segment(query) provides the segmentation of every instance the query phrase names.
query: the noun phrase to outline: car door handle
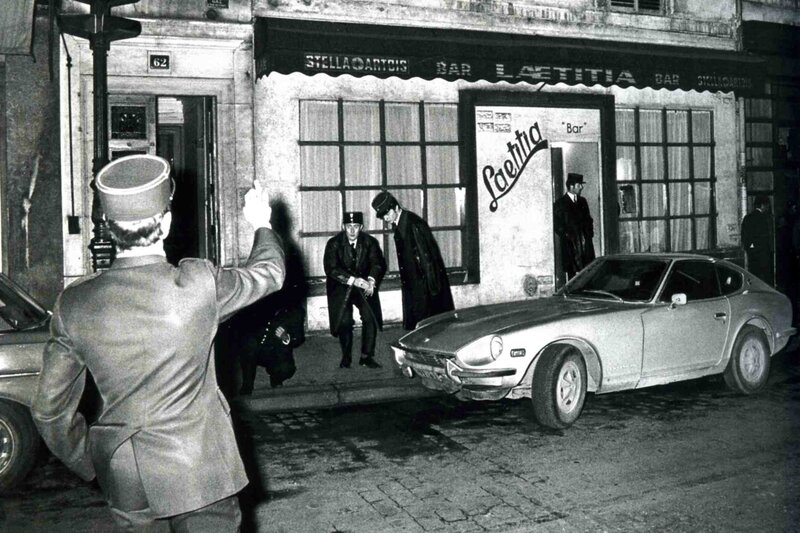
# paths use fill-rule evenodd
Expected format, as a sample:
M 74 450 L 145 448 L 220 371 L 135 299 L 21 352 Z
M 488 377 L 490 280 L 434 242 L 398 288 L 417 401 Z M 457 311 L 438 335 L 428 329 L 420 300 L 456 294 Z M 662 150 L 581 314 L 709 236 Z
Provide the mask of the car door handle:
M 714 318 L 717 320 L 725 320 L 727 317 L 727 313 L 722 312 L 718 312 L 714 314 Z

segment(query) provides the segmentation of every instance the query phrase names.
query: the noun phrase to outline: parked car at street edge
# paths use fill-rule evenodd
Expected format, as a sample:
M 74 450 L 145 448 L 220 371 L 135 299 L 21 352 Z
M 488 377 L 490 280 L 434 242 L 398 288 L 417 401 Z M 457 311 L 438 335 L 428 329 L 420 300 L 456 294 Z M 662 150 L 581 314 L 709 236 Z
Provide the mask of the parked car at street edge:
M 792 326 L 792 309 L 789 299 L 745 270 L 729 262 L 695 254 L 654 254 L 646 253 L 599 257 L 553 296 L 456 310 L 426 319 L 392 346 L 395 360 L 407 377 L 418 378 L 425 387 L 454 394 L 461 399 L 494 400 L 505 398 L 531 398 L 535 419 L 546 428 L 567 428 L 578 419 L 589 391 L 598 394 L 682 381 L 722 373 L 727 386 L 746 395 L 762 390 L 768 379 L 771 356 L 781 350 L 796 331 Z
M 28 293 L 6 276 L 0 273 L 0 493 L 7 491 L 23 479 L 34 465 L 41 441 L 30 414 L 29 408 L 35 391 L 42 363 L 43 348 L 49 336 L 50 313 L 32 298 Z

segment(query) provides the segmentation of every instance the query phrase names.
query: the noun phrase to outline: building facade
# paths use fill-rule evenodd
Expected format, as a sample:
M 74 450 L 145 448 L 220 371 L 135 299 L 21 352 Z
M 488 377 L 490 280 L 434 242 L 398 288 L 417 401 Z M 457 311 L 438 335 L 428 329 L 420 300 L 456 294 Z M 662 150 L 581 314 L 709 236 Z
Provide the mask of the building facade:
M 698 251 L 739 259 L 739 223 L 765 171 L 752 165 L 752 149 L 778 146 L 780 137 L 748 137 L 754 123 L 748 114 L 768 94 L 784 52 L 769 60 L 763 50 L 742 50 L 743 9 L 751 18 L 774 20 L 749 3 L 660 0 L 608 0 L 533 2 L 388 0 L 365 2 L 298 0 L 142 0 L 113 12 L 143 23 L 140 37 L 112 43 L 108 59 L 110 158 L 141 151 L 167 156 L 175 169 L 177 230 L 168 243 L 171 260 L 193 254 L 231 265 L 246 255 L 250 230 L 240 216 L 243 194 L 257 178 L 269 189 L 286 237 L 300 246 L 310 287 L 307 329 L 324 329 L 328 323 L 322 266 L 324 242 L 339 229 L 343 210 L 365 211 L 365 229 L 381 241 L 391 271 L 381 291 L 386 320 L 400 321 L 401 307 L 392 233 L 371 213 L 370 200 L 381 190 L 391 190 L 405 207 L 423 216 L 433 229 L 445 257 L 457 307 L 549 295 L 564 281 L 553 235 L 552 204 L 562 193 L 567 173 L 581 172 L 595 227 L 594 248 L 601 254 L 623 251 Z M 61 217 L 59 244 L 46 252 L 61 257 L 63 285 L 90 271 L 92 119 L 91 51 L 83 39 L 66 36 L 57 47 Z M 779 5 L 782 27 L 800 26 L 797 5 Z M 789 197 L 774 179 L 769 190 L 779 204 Z M 86 5 L 64 1 L 64 12 L 87 12 Z M 17 238 L 6 225 L 6 254 Z M 6 99 L 14 89 L 6 75 Z M 16 178 L 6 173 L 6 192 Z

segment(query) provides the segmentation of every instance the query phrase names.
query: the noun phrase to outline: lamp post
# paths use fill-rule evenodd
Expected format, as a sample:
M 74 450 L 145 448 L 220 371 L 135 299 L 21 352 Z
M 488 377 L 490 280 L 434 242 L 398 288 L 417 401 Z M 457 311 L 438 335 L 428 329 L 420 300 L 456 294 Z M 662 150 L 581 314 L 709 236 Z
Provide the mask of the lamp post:
M 115 249 L 96 189 L 95 180 L 98 173 L 108 161 L 108 105 L 107 56 L 110 45 L 113 41 L 137 37 L 141 32 L 141 24 L 137 21 L 111 15 L 110 11 L 112 7 L 135 3 L 139 0 L 75 0 L 82 3 L 90 5 L 90 14 L 76 14 L 60 15 L 58 19 L 61 30 L 65 33 L 88 40 L 93 54 L 93 107 L 94 119 L 93 124 L 94 142 L 91 188 L 93 192 L 93 204 L 91 217 L 93 224 L 93 236 L 89 246 L 92 256 L 93 271 L 108 269 L 113 261 Z

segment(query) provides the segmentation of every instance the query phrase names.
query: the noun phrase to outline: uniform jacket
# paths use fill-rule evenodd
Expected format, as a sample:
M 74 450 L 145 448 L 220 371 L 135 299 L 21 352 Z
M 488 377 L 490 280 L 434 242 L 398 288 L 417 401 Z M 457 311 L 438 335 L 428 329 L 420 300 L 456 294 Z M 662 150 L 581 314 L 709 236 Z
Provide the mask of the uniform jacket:
M 742 222 L 741 233 L 742 246 L 746 252 L 748 263 L 747 267 L 749 271 L 761 279 L 771 284 L 773 280 L 773 251 L 772 216 L 768 213 L 755 210 L 745 216 Z
M 270 229 L 259 229 L 246 267 L 222 269 L 203 259 L 185 259 L 175 268 L 163 256 L 119 257 L 109 270 L 74 283 L 61 293 L 54 307 L 50 338 L 44 350 L 42 368 L 32 411 L 38 430 L 54 454 L 87 481 L 96 476 L 112 508 L 125 496 L 126 482 L 120 477 L 126 468 L 110 468 L 111 458 L 122 443 L 131 443 L 142 486 L 155 516 L 170 516 L 197 509 L 238 492 L 247 482 L 231 424 L 228 405 L 217 386 L 211 346 L 219 322 L 241 308 L 280 288 L 285 276 L 283 252 L 275 234 Z M 88 428 L 78 409 L 87 370 L 93 377 L 102 401 L 98 420 Z
M 382 313 L 378 289 L 386 271 L 384 256 L 376 239 L 362 231 L 357 238 L 354 256 L 346 234 L 344 230 L 327 241 L 323 262 L 326 275 L 326 288 L 328 304 L 330 332 L 337 336 L 343 310 L 349 299 L 364 297 L 369 305 L 376 322 L 378 329 L 382 329 Z M 366 279 L 371 276 L 375 281 L 375 290 L 369 298 L 359 289 L 347 283 L 351 276 Z
M 439 248 L 427 223 L 413 212 L 402 210 L 394 232 L 394 237 L 400 270 L 404 328 L 408 330 L 414 329 L 419 321 L 430 316 L 452 310 L 454 306 L 449 283 L 443 259 Z
M 562 262 L 562 268 L 567 272 L 573 275 L 581 270 L 596 258 L 592 240 L 594 234 L 593 223 L 588 204 L 585 198 L 578 196 L 575 203 L 567 193 L 554 203 L 554 231 L 560 238 Z

